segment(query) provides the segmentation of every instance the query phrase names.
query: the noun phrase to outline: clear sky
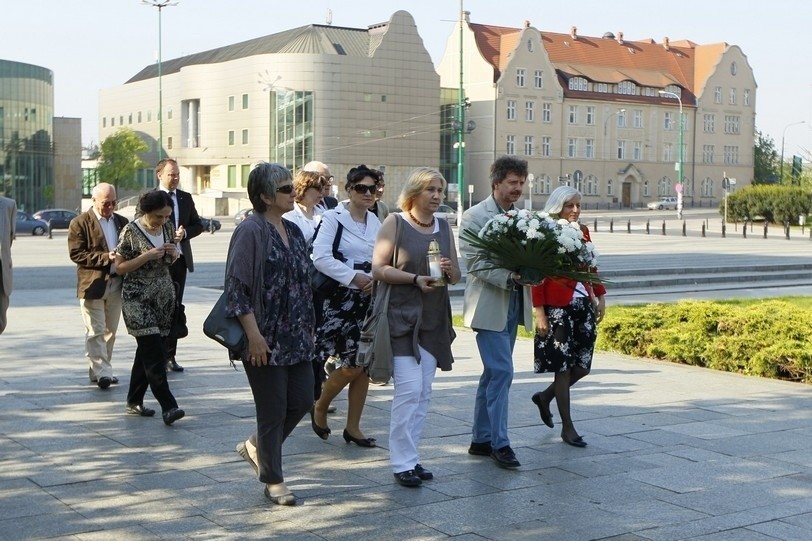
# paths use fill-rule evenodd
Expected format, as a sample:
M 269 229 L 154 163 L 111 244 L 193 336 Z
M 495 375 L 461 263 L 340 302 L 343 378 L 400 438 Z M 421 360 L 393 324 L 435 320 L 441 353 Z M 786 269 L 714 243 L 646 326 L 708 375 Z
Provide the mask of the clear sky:
M 593 36 L 622 31 L 626 40 L 669 37 L 672 41 L 686 39 L 702 44 L 724 42 L 740 46 L 753 69 L 758 86 L 756 127 L 773 139 L 778 152 L 785 132 L 785 157 L 799 152 L 809 157 L 812 146 L 812 0 L 774 0 L 767 2 L 732 0 L 629 0 L 619 1 L 597 0 L 465 0 L 464 9 L 471 12 L 471 22 L 519 28 L 527 20 L 540 31 L 565 32 L 576 25 L 579 34 Z M 158 31 L 158 9 L 141 4 L 139 0 L 1 0 L 0 5 L 2 24 L 0 58 L 40 65 L 55 72 L 55 115 L 82 118 L 84 144 L 98 141 L 98 90 L 121 84 L 157 57 Z M 180 0 L 178 5 L 164 8 L 162 56 L 165 60 L 309 24 L 325 24 L 328 9 L 332 10 L 332 25 L 360 28 L 388 20 L 400 8 L 411 13 L 436 66 L 459 14 L 460 0 Z M 786 127 L 802 120 L 807 123 Z

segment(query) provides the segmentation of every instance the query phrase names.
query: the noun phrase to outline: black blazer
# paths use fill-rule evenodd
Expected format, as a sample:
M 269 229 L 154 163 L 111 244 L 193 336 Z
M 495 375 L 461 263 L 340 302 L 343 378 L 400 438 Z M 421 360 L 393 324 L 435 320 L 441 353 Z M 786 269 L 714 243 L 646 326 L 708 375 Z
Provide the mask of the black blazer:
M 175 191 L 178 203 L 179 214 L 178 217 L 178 226 L 184 226 L 186 233 L 186 237 L 180 242 L 184 261 L 189 272 L 194 272 L 194 267 L 192 251 L 190 240 L 203 232 L 204 228 L 195 206 L 194 201 L 191 194 L 176 188 Z

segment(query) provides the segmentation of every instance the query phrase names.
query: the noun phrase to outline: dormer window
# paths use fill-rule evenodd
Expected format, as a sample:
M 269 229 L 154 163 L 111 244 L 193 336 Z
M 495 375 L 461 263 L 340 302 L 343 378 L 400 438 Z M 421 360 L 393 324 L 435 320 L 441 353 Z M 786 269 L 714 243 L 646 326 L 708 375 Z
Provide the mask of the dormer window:
M 621 81 L 618 85 L 618 93 L 626 95 L 636 95 L 637 91 L 636 90 L 636 85 L 631 81 Z
M 588 83 L 586 79 L 582 77 L 571 77 L 568 82 L 568 87 L 570 90 L 585 91 L 588 89 Z

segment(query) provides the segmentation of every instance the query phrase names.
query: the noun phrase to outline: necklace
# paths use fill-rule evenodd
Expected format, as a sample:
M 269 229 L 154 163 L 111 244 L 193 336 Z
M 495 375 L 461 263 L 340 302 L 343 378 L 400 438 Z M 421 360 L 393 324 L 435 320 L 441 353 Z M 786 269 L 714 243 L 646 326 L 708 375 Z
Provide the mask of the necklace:
M 364 217 L 364 220 L 359 222 L 360 221 L 353 220 L 357 228 L 361 234 L 361 235 L 365 235 L 366 233 L 367 226 L 366 217 Z
M 411 211 L 408 211 L 408 214 L 411 219 L 418 225 L 425 228 L 432 227 L 433 227 L 435 222 L 435 218 L 433 215 L 430 222 L 429 223 L 425 223 L 420 221 L 415 217 Z

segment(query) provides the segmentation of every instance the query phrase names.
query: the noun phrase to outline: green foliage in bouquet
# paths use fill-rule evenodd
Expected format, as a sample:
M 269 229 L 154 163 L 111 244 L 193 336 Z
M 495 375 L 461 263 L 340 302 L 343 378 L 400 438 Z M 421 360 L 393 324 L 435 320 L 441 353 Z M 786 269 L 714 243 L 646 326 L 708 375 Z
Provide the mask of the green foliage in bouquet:
M 585 240 L 579 225 L 565 220 L 554 220 L 546 213 L 523 209 L 508 211 L 496 216 L 486 223 L 478 235 L 470 230 L 462 230 L 460 238 L 481 252 L 481 257 L 489 262 L 489 266 L 470 271 L 474 273 L 499 268 L 509 269 L 521 274 L 523 282 L 536 283 L 547 277 L 557 277 L 591 283 L 604 283 L 595 271 L 597 255 L 591 242 Z

